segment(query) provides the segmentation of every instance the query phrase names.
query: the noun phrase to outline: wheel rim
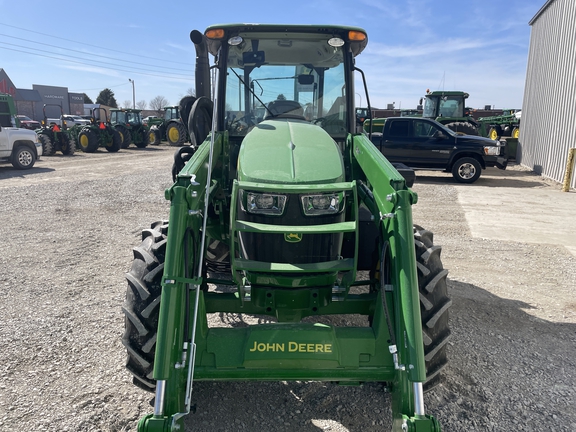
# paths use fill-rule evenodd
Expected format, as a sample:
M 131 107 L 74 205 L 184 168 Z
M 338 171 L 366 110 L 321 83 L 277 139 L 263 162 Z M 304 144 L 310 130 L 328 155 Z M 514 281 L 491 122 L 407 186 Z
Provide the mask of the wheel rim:
M 495 129 L 491 129 L 489 133 L 490 140 L 491 139 L 496 140 L 498 137 L 498 135 Z
M 84 149 L 86 149 L 87 148 L 89 144 L 89 140 L 87 136 L 85 135 L 81 135 L 79 140 L 80 146 Z
M 516 128 L 512 131 L 512 137 L 514 138 L 518 138 L 519 136 L 519 130 L 520 129 Z
M 176 127 L 174 127 L 170 129 L 169 134 L 169 138 L 171 142 L 178 142 L 179 140 L 179 133 Z
M 28 151 L 23 151 L 19 154 L 18 159 L 19 163 L 23 166 L 29 166 L 32 162 L 32 154 Z
M 476 173 L 476 169 L 474 165 L 470 163 L 466 163 L 461 165 L 458 169 L 458 173 L 460 177 L 460 178 L 468 180 L 474 177 Z

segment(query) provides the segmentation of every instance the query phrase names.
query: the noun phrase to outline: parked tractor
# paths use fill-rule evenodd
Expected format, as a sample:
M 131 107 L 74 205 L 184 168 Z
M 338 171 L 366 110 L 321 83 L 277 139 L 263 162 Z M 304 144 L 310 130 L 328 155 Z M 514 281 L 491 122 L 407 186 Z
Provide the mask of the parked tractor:
M 132 142 L 139 148 L 145 148 L 149 143 L 156 144 L 156 134 L 150 134 L 147 126 L 142 123 L 141 110 L 133 109 L 110 109 L 110 122 L 121 135 L 122 143 L 121 148 L 128 148 Z M 153 143 L 150 139 L 154 139 Z
M 467 135 L 479 135 L 480 124 L 472 117 L 470 108 L 465 107 L 466 100 L 470 94 L 460 91 L 431 91 L 427 90 L 425 97 L 420 100 L 420 106 L 424 102 L 423 112 L 422 116 L 425 118 L 431 118 L 446 126 L 455 132 Z
M 39 140 L 42 144 L 44 156 L 54 155 L 58 150 L 64 155 L 73 155 L 76 149 L 76 144 L 75 140 L 72 136 L 73 132 L 69 132 L 66 121 L 62 121 L 61 125 L 49 122 L 49 120 L 46 112 L 46 108 L 51 106 L 56 107 L 60 110 L 61 115 L 60 119 L 64 117 L 64 113 L 61 105 L 53 104 L 44 104 L 43 109 L 43 119 L 41 122 L 41 127 L 36 130 Z
M 193 381 L 292 380 L 337 382 L 350 385 L 376 381 L 386 383 L 392 396 L 393 431 L 441 431 L 437 420 L 424 410 L 424 390 L 437 384 L 447 359 L 449 297 L 439 247 L 432 244 L 432 233 L 412 223 L 412 208 L 418 197 L 410 188 L 413 171 L 390 164 L 364 134 L 356 133 L 354 72 L 359 70 L 370 110 L 367 86 L 356 59 L 368 44 L 367 34 L 362 28 L 337 26 L 236 24 L 211 26 L 204 32 L 192 31 L 190 37 L 196 48 L 196 99 L 187 120 L 197 146 L 180 147 L 175 155 L 172 184 L 164 193 L 171 203 L 169 217 L 143 231 L 128 277 L 123 342 L 127 350 L 127 366 L 136 385 L 155 393 L 154 411 L 139 421 L 139 432 L 184 430 L 183 417 L 191 412 Z M 208 314 L 238 314 L 267 318 L 248 320 L 257 324 L 227 328 L 210 326 Z M 211 130 L 201 130 L 212 117 Z M 210 67 L 209 55 L 218 60 Z
M 112 125 L 109 120 L 106 110 L 103 108 L 93 108 L 92 111 L 89 125 L 81 126 L 76 126 L 71 129 L 72 134 L 75 138 L 78 145 L 82 151 L 89 153 L 95 152 L 99 147 L 103 147 L 110 152 L 116 152 L 121 148 L 122 142 L 122 138 L 120 134 Z
M 170 146 L 182 146 L 189 142 L 192 143 L 188 128 L 189 115 L 196 100 L 195 96 L 186 96 L 180 101 L 178 106 L 167 106 L 163 108 L 164 112 L 163 118 L 153 119 L 149 120 L 150 132 L 155 134 L 162 139 L 167 140 Z

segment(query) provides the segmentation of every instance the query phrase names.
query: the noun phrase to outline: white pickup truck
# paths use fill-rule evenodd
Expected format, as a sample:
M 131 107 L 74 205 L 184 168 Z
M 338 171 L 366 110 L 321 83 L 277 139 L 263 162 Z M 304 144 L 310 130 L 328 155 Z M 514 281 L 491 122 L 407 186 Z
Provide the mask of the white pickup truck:
M 71 127 L 75 125 L 86 125 L 90 123 L 90 121 L 81 117 L 77 115 L 64 115 L 59 118 L 47 118 L 48 124 L 54 123 L 62 127 L 62 117 L 66 123 L 67 127 Z
M 32 168 L 37 160 L 42 156 L 43 149 L 36 133 L 31 130 L 9 126 L 0 126 L 0 160 L 6 160 L 12 163 L 15 168 L 24 170 Z

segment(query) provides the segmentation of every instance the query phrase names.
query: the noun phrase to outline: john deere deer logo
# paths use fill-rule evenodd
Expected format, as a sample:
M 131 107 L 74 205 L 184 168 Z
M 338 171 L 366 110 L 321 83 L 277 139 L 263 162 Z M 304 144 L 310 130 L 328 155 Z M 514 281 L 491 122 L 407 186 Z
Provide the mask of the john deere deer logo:
M 299 242 L 302 240 L 302 234 L 298 233 L 285 233 L 284 236 L 285 241 L 290 243 L 294 243 Z

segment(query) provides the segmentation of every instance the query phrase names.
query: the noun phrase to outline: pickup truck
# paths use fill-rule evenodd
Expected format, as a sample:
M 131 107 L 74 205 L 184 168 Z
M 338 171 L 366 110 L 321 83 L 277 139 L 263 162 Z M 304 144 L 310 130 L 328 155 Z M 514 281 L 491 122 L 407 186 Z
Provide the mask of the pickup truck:
M 507 167 L 506 143 L 478 136 L 460 135 L 439 123 L 431 119 L 415 117 L 393 117 L 385 119 L 382 133 L 373 133 L 370 138 L 373 143 L 391 163 L 402 163 L 413 169 L 440 170 L 451 173 L 458 182 L 465 183 L 473 183 L 480 177 L 482 170 L 488 167 L 496 167 L 503 170 Z
M 85 125 L 90 124 L 90 120 L 88 120 L 76 115 L 64 115 L 60 118 L 47 118 L 48 124 L 54 123 L 62 127 L 62 117 L 66 123 L 67 127 L 71 127 L 77 125 Z
M 24 170 L 32 168 L 37 160 L 42 154 L 43 149 L 36 133 L 30 130 L 22 128 L 17 128 L 10 124 L 2 123 L 0 126 L 0 160 L 6 160 L 12 163 L 15 168 Z

